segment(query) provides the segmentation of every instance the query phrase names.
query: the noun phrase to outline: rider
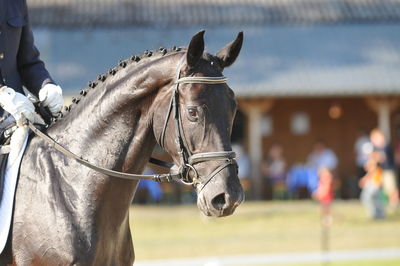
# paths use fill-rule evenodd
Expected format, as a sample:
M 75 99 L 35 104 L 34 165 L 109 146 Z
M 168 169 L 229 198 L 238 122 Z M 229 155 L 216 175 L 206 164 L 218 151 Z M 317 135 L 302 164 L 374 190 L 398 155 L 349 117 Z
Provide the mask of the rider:
M 23 85 L 34 95 L 39 98 L 43 105 L 47 107 L 54 116 L 61 111 L 63 104 L 62 89 L 53 80 L 46 69 L 44 64 L 39 57 L 39 51 L 35 46 L 32 31 L 29 21 L 26 0 L 2 0 L 0 3 L 0 104 L 0 129 L 2 128 L 1 123 L 5 121 L 9 114 L 16 120 L 18 125 L 22 125 L 25 119 L 34 120 L 34 108 L 32 103 L 24 94 L 22 87 Z

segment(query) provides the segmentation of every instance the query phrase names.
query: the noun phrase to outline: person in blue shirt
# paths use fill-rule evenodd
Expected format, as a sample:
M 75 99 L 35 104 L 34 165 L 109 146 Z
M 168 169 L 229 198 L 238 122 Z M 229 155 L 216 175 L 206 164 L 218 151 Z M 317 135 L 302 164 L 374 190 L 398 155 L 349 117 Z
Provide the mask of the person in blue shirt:
M 319 141 L 314 144 L 312 152 L 308 155 L 307 162 L 307 166 L 308 166 L 317 170 L 322 169 L 320 168 L 325 168 L 332 172 L 332 171 L 336 169 L 338 164 L 338 160 L 335 154 L 331 149 L 327 148 L 325 144 L 323 142 Z

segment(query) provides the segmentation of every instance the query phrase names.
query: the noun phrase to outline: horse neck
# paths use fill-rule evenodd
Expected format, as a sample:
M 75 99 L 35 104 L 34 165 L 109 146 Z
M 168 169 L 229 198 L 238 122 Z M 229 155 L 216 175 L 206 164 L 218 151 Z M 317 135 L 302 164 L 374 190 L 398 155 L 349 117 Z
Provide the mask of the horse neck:
M 50 129 L 49 134 L 76 154 L 81 156 L 96 165 L 119 171 L 133 173 L 141 173 L 147 162 L 156 143 L 152 129 L 152 106 L 161 88 L 172 82 L 176 70 L 174 61 L 178 55 L 169 55 L 155 60 L 146 64 L 120 70 L 119 75 L 112 76 L 88 94 L 78 105 L 74 106 L 64 120 Z M 133 197 L 137 182 L 104 176 L 76 163 L 72 163 L 69 170 L 64 171 L 62 178 L 75 178 L 77 183 L 78 192 L 87 202 L 101 208 L 107 208 L 107 206 L 114 211 L 118 209 L 117 204 L 122 205 L 124 210 L 129 205 Z M 110 206 L 105 202 L 113 202 Z

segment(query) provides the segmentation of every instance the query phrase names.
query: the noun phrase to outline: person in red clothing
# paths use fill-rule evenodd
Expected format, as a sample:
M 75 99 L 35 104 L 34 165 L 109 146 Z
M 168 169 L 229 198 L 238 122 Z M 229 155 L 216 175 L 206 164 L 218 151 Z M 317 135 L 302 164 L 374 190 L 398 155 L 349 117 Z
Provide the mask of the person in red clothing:
M 314 194 L 314 197 L 323 204 L 329 204 L 333 201 L 334 197 L 333 186 L 333 178 L 331 172 L 326 168 L 321 168 L 319 171 L 319 184 L 317 189 Z
M 319 177 L 319 181 L 317 190 L 312 195 L 314 199 L 318 200 L 321 204 L 323 220 L 324 223 L 330 224 L 331 222 L 331 204 L 334 198 L 334 186 L 333 177 L 331 171 L 330 172 L 328 168 L 323 167 L 319 169 L 318 173 Z

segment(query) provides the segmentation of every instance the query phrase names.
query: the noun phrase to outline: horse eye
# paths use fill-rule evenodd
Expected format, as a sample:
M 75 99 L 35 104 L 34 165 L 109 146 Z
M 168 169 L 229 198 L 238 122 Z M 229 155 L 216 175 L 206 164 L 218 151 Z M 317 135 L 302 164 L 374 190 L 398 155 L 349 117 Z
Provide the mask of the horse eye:
M 198 111 L 196 107 L 190 107 L 189 109 L 188 107 L 188 112 L 191 117 L 198 117 Z
M 197 122 L 199 120 L 200 114 L 199 110 L 197 106 L 191 106 L 193 107 L 188 107 L 187 110 L 187 114 L 189 121 L 193 122 Z

